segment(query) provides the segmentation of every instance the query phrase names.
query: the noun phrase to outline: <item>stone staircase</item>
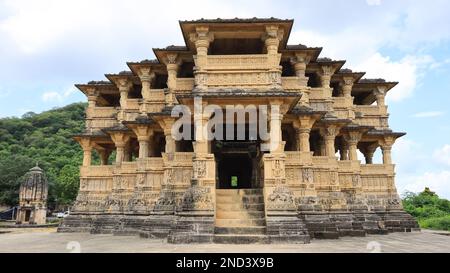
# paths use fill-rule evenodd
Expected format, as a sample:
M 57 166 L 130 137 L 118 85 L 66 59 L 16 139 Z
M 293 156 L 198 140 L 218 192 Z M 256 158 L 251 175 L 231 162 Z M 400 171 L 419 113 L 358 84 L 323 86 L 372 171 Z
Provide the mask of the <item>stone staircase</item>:
M 214 243 L 235 244 L 258 243 L 270 243 L 266 232 L 266 225 L 264 205 L 264 199 L 262 189 L 216 189 L 216 209 L 215 230 Z

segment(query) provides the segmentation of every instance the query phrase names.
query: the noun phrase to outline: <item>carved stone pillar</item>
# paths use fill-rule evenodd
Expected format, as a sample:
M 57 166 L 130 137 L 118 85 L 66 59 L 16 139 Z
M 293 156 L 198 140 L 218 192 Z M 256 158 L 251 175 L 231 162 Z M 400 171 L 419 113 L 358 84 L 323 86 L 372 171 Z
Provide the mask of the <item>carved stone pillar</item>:
M 309 94 L 310 92 L 308 88 L 307 90 L 308 77 L 306 77 L 306 67 L 307 65 L 310 61 L 310 57 L 307 55 L 303 53 L 297 53 L 295 58 L 291 58 L 291 64 L 292 62 L 297 78 L 298 76 L 300 86 L 304 87 L 306 88 L 302 90 L 302 96 L 299 102 L 300 105 L 309 105 Z
M 176 88 L 177 78 L 177 73 L 179 68 L 180 62 L 178 58 L 178 54 L 174 53 L 171 53 L 166 55 L 166 65 L 168 74 L 168 78 L 167 83 L 168 89 L 166 93 L 166 97 L 165 99 L 168 106 L 172 106 L 175 102 L 175 98 L 173 94 L 173 90 Z
M 283 31 L 276 26 L 266 26 L 266 32 L 265 39 L 264 39 L 267 51 L 267 54 L 271 55 L 275 55 L 278 54 L 278 50 L 279 44 L 281 40 L 283 37 Z
M 152 73 L 150 68 L 141 68 L 139 72 L 140 72 L 139 75 L 141 82 L 142 86 L 141 93 L 144 100 L 147 101 L 150 99 L 151 93 L 151 83 L 154 77 L 155 77 L 155 73 Z
M 373 156 L 378 146 L 379 145 L 369 145 L 365 147 L 364 148 L 362 151 L 364 155 L 365 159 L 365 163 L 368 164 L 373 164 Z
M 360 141 L 362 134 L 361 132 L 357 131 L 349 131 L 344 137 L 347 143 L 348 143 L 349 151 L 349 160 L 358 160 L 357 153 L 357 146 L 359 141 Z
M 194 71 L 195 79 L 195 85 L 197 89 L 205 89 L 207 82 L 207 75 L 206 71 L 204 71 L 207 64 L 207 59 L 208 49 L 211 43 L 214 39 L 213 35 L 209 31 L 209 27 L 197 27 L 195 33 L 191 33 L 190 39 L 195 45 L 197 53 L 194 57 L 195 65 L 195 73 Z
M 342 89 L 342 95 L 347 98 L 351 98 L 351 93 L 354 81 L 353 77 L 345 77 L 343 78 Z
M 86 137 L 84 137 L 80 139 L 79 142 L 82 147 L 83 151 L 83 166 L 89 166 L 91 165 L 92 155 L 93 144 L 90 138 Z
M 132 156 L 133 150 L 130 142 L 129 142 L 125 145 L 124 150 L 123 162 L 130 162 L 132 160 Z
M 318 148 L 320 156 L 325 156 L 326 154 L 326 146 L 325 139 L 322 137 L 318 142 L 318 146 L 319 146 Z
M 140 124 L 132 126 L 132 128 L 137 137 L 139 144 L 139 158 L 145 158 L 149 157 L 149 148 L 150 140 L 153 134 L 153 129 L 150 128 L 149 125 L 143 124 Z
M 325 144 L 325 156 L 334 157 L 335 155 L 335 138 L 339 131 L 338 127 L 335 125 L 327 125 L 326 127 L 321 129 L 320 132 L 324 140 Z
M 297 150 L 303 152 L 310 152 L 310 140 L 309 142 L 311 129 L 313 125 L 316 120 L 317 119 L 313 117 L 304 115 L 306 116 L 299 116 L 298 120 L 293 123 L 297 136 Z
M 104 150 L 98 150 L 98 151 L 100 158 L 101 162 L 99 163 L 102 165 L 108 165 L 108 160 L 111 153 L 111 151 L 107 149 L 102 149 Z
M 132 86 L 132 82 L 127 79 L 121 79 L 119 80 L 118 81 L 118 86 L 120 94 L 120 105 L 122 109 L 123 110 L 127 108 L 127 106 L 128 94 Z
M 387 105 L 385 103 L 386 87 L 382 86 L 378 86 L 374 92 L 375 96 L 376 96 L 377 106 L 383 107 Z
M 330 86 L 331 78 L 335 70 L 332 66 L 322 66 L 319 74 L 320 76 L 321 86 L 325 88 L 330 88 Z
M 97 104 L 99 93 L 95 88 L 90 88 L 87 93 L 88 103 L 88 108 L 93 109 L 91 108 L 95 108 L 97 105 Z
M 307 87 L 308 77 L 306 77 L 306 68 L 310 61 L 310 57 L 307 54 L 303 53 L 296 53 L 295 58 L 291 59 L 291 63 L 293 64 L 296 75 L 299 78 L 301 86 Z
M 165 127 L 164 132 L 166 144 L 165 147 L 165 153 L 170 154 L 171 154 L 175 153 L 176 149 L 176 144 L 175 140 L 172 135 L 171 128 L 170 129 L 166 129 Z
M 97 104 L 99 93 L 94 87 L 87 89 L 87 91 L 88 105 L 86 109 L 86 117 L 87 121 L 86 124 L 86 129 L 89 130 L 90 125 L 90 121 L 92 118 Z
M 120 165 L 126 158 L 125 154 L 126 146 L 127 146 L 130 139 L 130 137 L 127 133 L 123 132 L 112 132 L 110 135 L 115 144 L 116 148 L 116 165 Z
M 389 136 L 385 136 L 380 142 L 381 150 L 382 148 L 383 160 L 383 164 L 387 165 L 392 164 L 392 160 L 391 153 L 392 147 L 395 141 L 395 140 L 393 137 Z
M 349 148 L 348 143 L 344 140 L 342 143 L 340 151 L 340 160 L 347 160 L 349 159 L 348 155 L 349 153 Z
M 284 107 L 281 102 L 277 101 L 272 101 L 270 104 L 269 124 L 270 130 L 270 143 L 265 143 L 263 146 L 263 150 L 269 150 L 271 153 L 276 152 L 284 152 L 284 145 L 281 145 L 282 141 L 282 135 L 281 124 L 283 116 L 283 112 L 285 111 Z

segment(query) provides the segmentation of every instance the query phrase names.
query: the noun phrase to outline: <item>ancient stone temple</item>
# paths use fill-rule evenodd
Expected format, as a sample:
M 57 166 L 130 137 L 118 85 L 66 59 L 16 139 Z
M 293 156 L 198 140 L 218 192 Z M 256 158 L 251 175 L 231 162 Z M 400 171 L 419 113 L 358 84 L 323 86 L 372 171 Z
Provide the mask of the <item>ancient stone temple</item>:
M 396 139 L 404 135 L 389 128 L 385 95 L 398 83 L 377 79 L 363 79 L 364 73 L 342 68 L 346 61 L 319 57 L 321 49 L 287 43 L 294 20 L 252 18 L 181 21 L 180 25 L 185 45 L 153 49 L 157 59 L 126 63 L 130 70 L 114 74 L 106 74 L 107 81 L 94 81 L 76 86 L 88 97 L 85 132 L 75 137 L 82 147 L 84 155 L 79 192 L 71 216 L 66 218 L 58 230 L 137 235 L 165 238 L 172 243 L 193 243 L 206 242 L 229 243 L 275 242 L 306 243 L 312 238 L 332 238 L 398 231 L 410 231 L 418 228 L 416 221 L 403 210 L 394 182 L 395 174 L 390 152 Z M 198 111 L 209 107 L 223 109 L 234 106 L 237 114 L 221 118 L 218 112 Z M 203 138 L 206 125 L 213 120 L 217 123 L 212 130 L 218 138 Z M 269 129 L 269 139 L 253 134 L 262 128 Z M 177 113 L 179 105 L 191 110 L 191 117 Z M 374 163 L 373 156 L 377 149 L 382 150 L 382 162 Z M 186 130 L 191 138 L 176 138 L 178 133 Z M 98 154 L 99 164 L 92 164 L 93 152 Z M 245 132 L 242 137 L 233 138 L 239 128 Z M 245 116 L 242 122 L 234 122 L 242 112 Z M 365 160 L 358 160 L 358 150 L 364 155 Z
M 16 224 L 35 224 L 39 225 L 46 224 L 47 201 L 48 189 L 48 183 L 42 169 L 37 165 L 31 169 L 25 176 L 24 180 L 20 186 L 19 199 L 19 206 L 17 214 Z

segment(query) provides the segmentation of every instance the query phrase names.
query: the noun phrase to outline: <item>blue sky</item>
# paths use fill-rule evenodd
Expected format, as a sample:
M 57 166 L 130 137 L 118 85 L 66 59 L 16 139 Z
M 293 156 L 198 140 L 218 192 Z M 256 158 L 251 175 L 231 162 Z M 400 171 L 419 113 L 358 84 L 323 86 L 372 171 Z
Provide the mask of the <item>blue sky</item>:
M 78 101 L 86 101 L 85 97 L 74 88 L 72 84 L 104 79 L 104 74 L 127 69 L 125 62 L 154 58 L 151 48 L 183 43 L 178 23 L 179 19 L 252 17 L 275 17 L 296 19 L 289 43 L 324 47 L 322 56 L 348 60 L 345 67 L 367 72 L 367 77 L 380 77 L 401 82 L 396 88 L 390 91 L 387 100 L 389 107 L 391 127 L 397 131 L 406 131 L 408 135 L 398 140 L 393 150 L 397 173 L 396 182 L 400 193 L 406 190 L 419 191 L 428 186 L 442 196 L 450 198 L 450 125 L 449 121 L 450 85 L 450 2 L 442 0 L 418 1 L 397 0 L 273 1 L 112 1 L 79 0 L 75 1 L 0 0 L 0 117 L 19 116 L 29 111 L 39 112 Z

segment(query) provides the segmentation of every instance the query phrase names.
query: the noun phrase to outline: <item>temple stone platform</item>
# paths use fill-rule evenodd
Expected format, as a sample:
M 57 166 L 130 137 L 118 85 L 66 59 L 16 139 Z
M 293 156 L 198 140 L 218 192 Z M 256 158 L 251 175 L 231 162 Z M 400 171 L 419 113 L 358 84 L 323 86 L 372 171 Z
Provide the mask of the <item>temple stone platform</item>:
M 424 230 L 420 232 L 402 233 L 391 233 L 387 235 L 369 235 L 365 237 L 345 237 L 337 239 L 321 240 L 312 239 L 310 244 L 272 244 L 268 245 L 252 244 L 237 245 L 233 244 L 203 244 L 194 246 L 185 244 L 169 244 L 160 239 L 143 240 L 137 236 L 94 235 L 87 233 L 58 233 L 53 229 L 38 229 L 34 230 L 26 229 L 15 231 L 8 229 L 8 234 L 0 230 L 0 252 L 67 253 L 74 251 L 73 246 L 80 246 L 80 252 L 126 252 L 141 253 L 198 252 L 219 253 L 234 252 L 243 253 L 272 252 L 295 253 L 323 252 L 330 253 L 340 252 L 353 253 L 369 253 L 373 252 L 402 253 L 424 252 L 429 253 L 450 253 L 450 233 Z

